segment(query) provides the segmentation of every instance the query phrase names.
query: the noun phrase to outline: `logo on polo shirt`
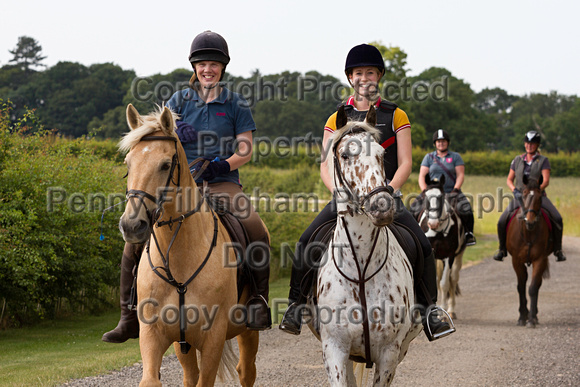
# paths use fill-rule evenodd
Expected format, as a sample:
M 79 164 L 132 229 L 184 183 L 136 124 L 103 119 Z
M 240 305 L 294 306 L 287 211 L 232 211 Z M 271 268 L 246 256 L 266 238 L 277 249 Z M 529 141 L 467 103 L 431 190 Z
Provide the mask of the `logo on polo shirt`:
M 216 115 L 219 116 L 226 116 L 226 113 L 224 112 L 217 112 Z

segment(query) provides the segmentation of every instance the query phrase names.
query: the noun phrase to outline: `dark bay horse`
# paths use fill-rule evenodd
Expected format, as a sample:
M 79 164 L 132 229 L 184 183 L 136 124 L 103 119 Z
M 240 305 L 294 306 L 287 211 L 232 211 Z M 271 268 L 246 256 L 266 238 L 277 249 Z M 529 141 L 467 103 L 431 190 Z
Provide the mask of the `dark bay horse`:
M 512 264 L 517 276 L 517 288 L 519 296 L 519 314 L 518 325 L 533 328 L 538 324 L 537 314 L 538 310 L 538 294 L 543 278 L 549 278 L 549 268 L 548 257 L 552 250 L 552 243 L 550 239 L 550 226 L 547 220 L 547 215 L 542 214 L 541 205 L 542 196 L 544 192 L 540 189 L 541 181 L 524 178 L 523 203 L 511 220 L 508 224 L 507 235 L 507 249 L 512 257 Z M 528 276 L 528 268 L 531 264 L 532 268 L 532 279 L 529 287 L 530 309 L 527 308 L 526 287 Z

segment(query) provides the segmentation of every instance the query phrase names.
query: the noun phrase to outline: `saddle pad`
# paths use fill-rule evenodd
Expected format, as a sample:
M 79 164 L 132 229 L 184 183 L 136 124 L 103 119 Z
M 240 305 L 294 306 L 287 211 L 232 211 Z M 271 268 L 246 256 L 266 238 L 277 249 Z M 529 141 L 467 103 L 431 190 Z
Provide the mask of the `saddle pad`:
M 552 232 L 552 223 L 548 213 L 542 208 L 541 209 L 541 213 L 547 225 L 550 232 Z M 509 225 L 510 227 L 512 221 L 516 216 L 519 213 L 520 207 L 519 207 L 509 215 L 509 219 L 508 223 L 506 227 L 506 233 L 507 235 L 507 230 L 509 230 Z

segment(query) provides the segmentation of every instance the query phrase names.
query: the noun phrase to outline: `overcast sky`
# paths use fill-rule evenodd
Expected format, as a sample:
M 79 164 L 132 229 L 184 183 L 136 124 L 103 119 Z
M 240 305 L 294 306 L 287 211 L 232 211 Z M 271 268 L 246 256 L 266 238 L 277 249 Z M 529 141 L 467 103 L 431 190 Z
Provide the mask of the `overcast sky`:
M 409 75 L 415 75 L 432 66 L 444 67 L 468 83 L 476 93 L 484 88 L 500 87 L 512 94 L 547 93 L 554 90 L 562 94 L 580 94 L 580 69 L 579 28 L 580 2 L 575 0 L 554 0 L 550 2 L 535 0 L 493 0 L 481 1 L 463 0 L 351 1 L 253 1 L 249 0 L 193 1 L 142 1 L 104 0 L 93 2 L 63 0 L 4 0 L 0 8 L 0 66 L 8 63 L 12 56 L 8 51 L 14 49 L 19 36 L 31 36 L 39 42 L 46 57 L 44 64 L 51 66 L 60 61 L 74 61 L 87 66 L 96 63 L 112 62 L 126 69 L 133 69 L 140 76 L 169 72 L 178 68 L 189 68 L 188 57 L 190 44 L 196 34 L 208 29 L 220 33 L 228 42 L 232 60 L 227 70 L 233 75 L 247 77 L 256 68 L 263 74 L 279 73 L 285 70 L 303 72 L 312 70 L 335 76 L 344 81 L 344 61 L 349 49 L 356 44 L 379 41 L 388 46 L 398 46 L 408 54 Z

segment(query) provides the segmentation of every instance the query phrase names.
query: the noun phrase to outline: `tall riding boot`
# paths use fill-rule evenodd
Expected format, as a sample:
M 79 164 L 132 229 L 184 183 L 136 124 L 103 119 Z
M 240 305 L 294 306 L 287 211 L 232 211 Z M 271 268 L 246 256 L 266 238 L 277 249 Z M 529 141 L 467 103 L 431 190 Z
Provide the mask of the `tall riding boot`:
M 560 262 L 562 261 L 566 261 L 566 257 L 562 250 L 563 224 L 553 224 L 553 252 L 556 257 L 556 261 Z
M 246 326 L 252 330 L 266 330 L 271 328 L 272 322 L 270 309 L 268 305 L 270 266 L 270 249 L 268 236 L 266 234 L 263 239 L 253 242 L 248 249 L 247 261 L 253 280 L 253 291 L 251 297 L 246 304 L 247 312 L 247 321 Z
M 502 222 L 502 218 L 504 215 L 502 214 L 498 223 L 497 230 L 498 232 L 499 248 L 498 252 L 494 255 L 493 259 L 497 261 L 503 261 L 503 258 L 507 256 L 507 250 L 506 246 L 507 232 L 506 227 Z
M 134 281 L 137 267 L 144 245 L 142 244 L 134 244 L 126 243 L 123 252 L 121 264 L 120 287 L 120 295 L 121 317 L 119 322 L 116 328 L 106 333 L 102 337 L 102 341 L 113 343 L 122 343 L 130 339 L 139 337 L 139 322 L 136 310 L 136 305 L 131 305 L 132 288 L 135 286 Z M 133 288 L 133 293 L 137 290 Z M 132 301 L 136 303 L 136 298 Z
M 424 259 L 424 267 L 422 276 L 417 282 L 419 286 L 416 286 L 417 300 L 421 306 L 420 310 L 425 333 L 429 340 L 432 341 L 446 336 L 456 331 L 449 316 L 442 308 L 436 306 L 437 296 L 436 270 L 435 265 L 434 254 L 433 253 Z M 451 326 L 447 321 L 439 319 L 442 313 L 451 322 Z
M 302 321 L 302 315 L 307 298 L 307 295 L 312 285 L 313 271 L 311 271 L 304 259 L 304 248 L 299 244 L 296 253 L 296 258 L 293 263 L 292 268 L 290 284 L 290 290 L 288 300 L 288 307 L 279 326 L 280 329 L 287 333 L 299 335 L 301 331 Z

